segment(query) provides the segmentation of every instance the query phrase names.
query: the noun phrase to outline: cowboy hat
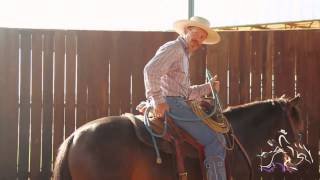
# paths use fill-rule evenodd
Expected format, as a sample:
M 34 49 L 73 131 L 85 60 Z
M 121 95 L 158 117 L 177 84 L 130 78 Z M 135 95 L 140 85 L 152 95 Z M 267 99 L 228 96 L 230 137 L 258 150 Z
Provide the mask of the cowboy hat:
M 219 42 L 221 38 L 220 37 L 218 33 L 210 28 L 210 24 L 208 20 L 204 18 L 196 16 L 194 16 L 189 19 L 190 20 L 179 20 L 174 23 L 173 27 L 176 32 L 181 35 L 184 34 L 185 30 L 186 27 L 195 26 L 200 28 L 207 32 L 208 34 L 207 38 L 203 41 L 203 44 L 215 44 Z

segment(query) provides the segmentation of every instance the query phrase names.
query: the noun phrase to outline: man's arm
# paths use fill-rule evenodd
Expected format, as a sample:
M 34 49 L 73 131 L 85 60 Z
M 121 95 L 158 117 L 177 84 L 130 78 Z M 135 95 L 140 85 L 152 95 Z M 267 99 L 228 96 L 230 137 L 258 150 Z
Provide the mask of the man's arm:
M 164 116 L 165 111 L 169 111 L 169 107 L 165 100 L 161 91 L 161 77 L 167 73 L 174 62 L 175 61 L 179 60 L 183 55 L 175 46 L 176 45 L 168 44 L 163 45 L 165 46 L 160 47 L 156 54 L 147 64 L 144 69 L 144 81 L 145 85 L 146 95 L 147 98 L 152 100 L 154 104 L 154 108 L 155 116 L 159 118 Z
M 215 76 L 207 83 L 200 85 L 196 85 L 190 86 L 189 91 L 189 95 L 188 99 L 191 100 L 197 99 L 202 97 L 211 93 L 211 85 L 218 93 L 220 89 L 220 81 L 217 80 L 217 76 Z
M 164 46 L 160 47 L 156 54 L 146 65 L 144 69 L 144 79 L 146 95 L 147 98 L 153 100 L 153 101 L 155 105 L 160 104 L 165 102 L 165 100 L 161 91 L 161 77 L 165 75 L 165 74 L 169 72 L 170 68 L 174 62 L 181 58 L 182 55 L 180 50 L 178 49 L 177 49 L 175 44 L 165 44 Z

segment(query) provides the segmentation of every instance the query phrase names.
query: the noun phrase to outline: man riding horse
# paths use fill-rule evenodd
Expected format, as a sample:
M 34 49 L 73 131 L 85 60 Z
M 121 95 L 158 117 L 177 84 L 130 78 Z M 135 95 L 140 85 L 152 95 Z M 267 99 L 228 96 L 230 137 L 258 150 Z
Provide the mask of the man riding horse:
M 168 112 L 175 117 L 180 117 L 179 119 L 173 118 L 174 122 L 180 127 L 186 131 L 204 146 L 205 154 L 205 165 L 207 172 L 207 176 L 208 180 L 226 180 L 225 161 L 225 141 L 224 136 L 208 127 L 193 111 L 186 101 L 191 100 L 198 100 L 202 97 L 211 93 L 212 87 L 215 91 L 219 91 L 220 84 L 214 77 L 207 83 L 199 85 L 191 85 L 189 75 L 189 65 L 190 55 L 197 50 L 204 44 L 215 44 L 220 41 L 220 37 L 217 32 L 211 29 L 209 21 L 204 18 L 195 16 L 187 20 L 180 20 L 174 23 L 174 29 L 180 36 L 175 40 L 166 43 L 159 48 L 154 56 L 146 65 L 144 69 L 144 79 L 146 96 L 153 106 L 156 117 L 161 118 Z

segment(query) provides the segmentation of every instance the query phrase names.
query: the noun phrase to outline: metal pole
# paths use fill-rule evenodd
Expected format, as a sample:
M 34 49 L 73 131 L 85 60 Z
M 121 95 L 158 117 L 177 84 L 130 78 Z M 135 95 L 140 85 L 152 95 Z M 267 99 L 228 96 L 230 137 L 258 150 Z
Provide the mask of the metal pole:
M 194 17 L 194 0 L 188 0 L 188 16 L 189 20 L 193 15 Z

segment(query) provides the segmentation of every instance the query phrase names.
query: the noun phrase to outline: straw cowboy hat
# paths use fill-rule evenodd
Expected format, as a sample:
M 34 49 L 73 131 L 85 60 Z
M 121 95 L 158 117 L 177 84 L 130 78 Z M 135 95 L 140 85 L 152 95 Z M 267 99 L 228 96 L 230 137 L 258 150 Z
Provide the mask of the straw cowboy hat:
M 185 30 L 185 28 L 190 26 L 194 26 L 198 27 L 202 29 L 208 33 L 207 39 L 205 40 L 204 40 L 203 44 L 215 44 L 219 42 L 221 38 L 220 37 L 218 33 L 210 28 L 210 24 L 208 20 L 204 18 L 196 16 L 194 16 L 189 19 L 190 20 L 179 20 L 174 23 L 174 29 L 177 33 L 181 35 L 184 34 Z

